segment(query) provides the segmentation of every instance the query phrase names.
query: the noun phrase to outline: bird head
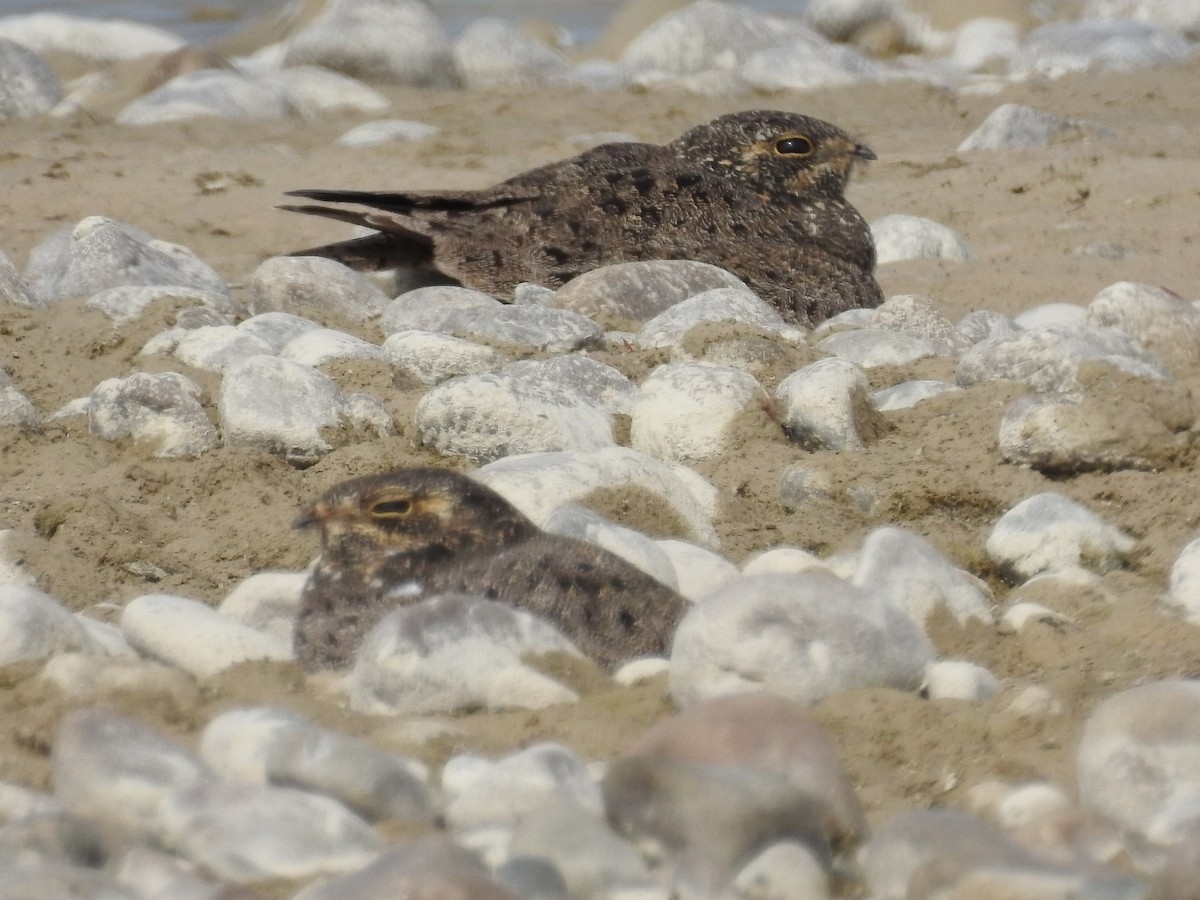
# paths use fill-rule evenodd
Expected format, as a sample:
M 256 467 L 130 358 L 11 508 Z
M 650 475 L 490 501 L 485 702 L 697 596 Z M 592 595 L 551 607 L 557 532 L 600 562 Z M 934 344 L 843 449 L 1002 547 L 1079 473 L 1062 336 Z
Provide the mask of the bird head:
M 449 554 L 473 547 L 496 547 L 527 538 L 537 527 L 493 490 L 453 471 L 432 468 L 409 468 L 349 480 L 335 485 L 293 522 L 295 528 L 319 527 L 323 554 L 327 557 L 347 556 L 370 557 L 431 551 Z
M 669 145 L 682 158 L 715 172 L 722 177 L 737 178 L 766 195 L 785 193 L 798 195 L 813 194 L 840 197 L 856 163 L 877 158 L 871 150 L 828 122 L 800 114 L 778 111 L 745 111 L 720 117 L 686 133 Z

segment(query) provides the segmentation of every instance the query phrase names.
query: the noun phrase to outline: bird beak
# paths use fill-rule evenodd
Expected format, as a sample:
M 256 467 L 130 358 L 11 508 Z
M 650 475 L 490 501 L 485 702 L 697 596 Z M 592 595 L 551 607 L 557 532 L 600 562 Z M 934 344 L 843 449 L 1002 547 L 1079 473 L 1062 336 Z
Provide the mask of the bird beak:
M 324 504 L 318 503 L 301 513 L 292 523 L 293 529 L 304 529 L 320 524 L 328 517 L 329 509 Z
M 863 160 L 876 160 L 877 158 L 876 154 L 868 147 L 862 144 L 856 144 L 853 146 L 852 155 Z

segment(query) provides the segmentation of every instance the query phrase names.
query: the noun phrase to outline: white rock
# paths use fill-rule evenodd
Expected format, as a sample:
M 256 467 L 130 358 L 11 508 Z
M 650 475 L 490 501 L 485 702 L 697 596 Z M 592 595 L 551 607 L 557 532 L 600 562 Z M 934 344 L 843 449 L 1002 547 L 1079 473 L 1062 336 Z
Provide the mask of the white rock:
M 893 605 L 827 574 L 811 572 L 797 575 L 764 575 L 740 578 L 694 605 L 685 615 L 676 632 L 671 655 L 670 688 L 673 699 L 682 706 L 730 693 L 765 690 L 808 704 L 841 690 L 878 685 L 910 690 L 917 686 L 934 651 L 913 620 Z
M 473 20 L 454 43 L 454 57 L 465 87 L 475 89 L 504 85 L 511 86 L 543 86 L 566 83 L 570 72 L 566 58 L 560 53 L 528 35 L 515 25 L 500 18 L 485 17 Z
M 716 493 L 712 485 L 687 469 L 672 467 L 652 457 L 624 447 L 612 447 L 595 451 L 533 454 L 505 458 L 481 467 L 473 476 L 498 492 L 536 523 L 543 524 L 558 505 L 581 500 L 592 491 L 600 488 L 639 487 L 658 497 L 677 513 L 689 529 L 689 540 L 713 549 L 719 542 L 711 520 L 716 514 Z
M 999 629 L 1001 633 L 1018 633 L 1034 622 L 1057 626 L 1070 623 L 1070 619 L 1040 604 L 1028 602 L 1019 602 L 1013 604 L 1005 611 L 1000 620 Z
M 323 874 L 353 870 L 369 863 L 383 848 L 383 841 L 366 823 L 335 800 L 289 788 L 216 782 L 169 794 L 157 811 L 158 840 L 167 848 L 173 850 L 227 882 L 250 883 L 276 879 L 301 879 Z
M 0 368 L 0 426 L 30 427 L 36 425 L 39 418 L 37 410 L 31 401 L 21 392 L 11 377 Z
M 134 719 L 104 709 L 85 709 L 67 713 L 60 723 L 51 750 L 51 760 L 56 796 L 70 811 L 87 816 L 94 816 L 128 830 L 143 834 L 154 829 L 154 816 L 160 804 L 173 792 L 190 788 L 211 781 L 214 777 L 206 765 L 188 750 Z
M 0 592 L 10 586 L 18 586 L 36 587 L 36 580 L 31 572 L 25 566 L 25 561 L 14 544 L 18 536 L 18 532 L 13 529 L 0 529 Z
M 1080 798 L 1085 804 L 1128 829 L 1144 835 L 1155 818 L 1171 805 L 1200 794 L 1200 682 L 1189 680 L 1163 680 L 1128 689 L 1106 699 L 1095 708 L 1085 724 L 1078 748 L 1077 771 Z
M 1137 544 L 1133 537 L 1108 524 L 1082 505 L 1058 494 L 1042 493 L 1027 498 L 1004 514 L 994 527 L 988 538 L 986 548 L 990 558 L 1022 578 L 1057 569 L 1079 566 L 1102 572 L 1118 567 Z
M 452 333 L 475 312 L 486 309 L 495 309 L 503 305 L 496 298 L 479 291 L 452 285 L 432 285 L 407 291 L 388 303 L 380 319 L 380 327 L 385 335 L 408 331 Z
M 0 20 L 0 122 L 16 119 L 30 118 L 49 112 L 62 98 L 62 87 L 52 68 L 32 49 L 3 37 L 5 20 Z
M 1180 608 L 1189 621 L 1195 624 L 1200 624 L 1200 538 L 1197 538 L 1184 547 L 1173 564 L 1170 572 L 1167 599 L 1170 603 Z
M 479 375 L 457 376 L 441 383 L 425 394 L 415 410 L 415 423 L 423 443 L 443 454 L 458 454 L 482 461 L 489 461 L 516 454 L 549 451 L 586 451 L 614 445 L 611 419 L 608 413 L 583 394 L 553 383 L 552 379 L 530 379 L 512 375 L 484 373 Z
M 1193 0 L 1088 0 L 1081 14 L 1087 17 L 1125 19 L 1153 23 L 1179 32 L 1194 39 L 1200 32 L 1200 4 Z
M 978 703 L 996 695 L 1000 689 L 1000 682 L 989 670 L 973 663 L 961 660 L 939 660 L 928 665 L 925 671 L 924 694 L 933 700 L 944 699 L 955 699 Z
M 316 330 L 309 331 L 293 339 L 280 351 L 279 356 L 308 366 L 317 366 L 333 360 L 350 359 L 384 359 L 380 347 L 355 336 L 337 330 L 321 328 Z
M 746 864 L 732 881 L 737 897 L 770 897 L 779 900 L 825 900 L 831 896 L 830 879 L 824 867 L 809 848 L 797 842 L 781 841 L 770 845 Z
M 220 69 L 205 69 L 179 75 L 125 107 L 116 118 L 117 125 L 143 125 L 167 122 L 177 122 L 212 116 L 239 119 L 280 119 L 286 117 L 292 110 L 286 90 L 279 86 L 253 80 L 238 72 Z
M 102 21 L 54 12 L 39 12 L 25 15 L 10 16 L 0 19 L 0 37 L 20 44 L 37 52 L 60 51 L 95 60 L 117 60 L 169 53 L 185 45 L 181 38 L 164 30 L 147 25 L 121 20 Z
M 1008 64 L 1019 46 L 1020 28 L 1016 23 L 1007 19 L 981 17 L 968 20 L 961 25 L 955 34 L 951 58 L 955 64 L 968 71 L 975 72 L 995 63 Z
M 887 412 L 908 409 L 928 399 L 948 393 L 961 392 L 962 388 L 948 382 L 933 380 L 917 380 L 904 382 L 875 392 L 871 397 L 877 412 Z
M 321 431 L 339 427 L 349 413 L 346 399 L 334 381 L 324 374 L 294 362 L 269 356 L 255 356 L 227 368 L 221 383 L 218 405 L 221 428 L 226 445 L 258 447 L 301 462 L 311 462 L 333 448 Z
M 1127 71 L 1144 67 L 1179 63 L 1188 58 L 1191 48 L 1186 39 L 1166 29 L 1145 23 L 1117 20 L 1093 20 L 1053 22 L 1043 25 L 1026 35 L 1010 63 L 1010 77 L 1017 79 L 1042 78 L 1057 78 L 1077 72 Z
M 832 44 L 828 42 L 814 43 L 806 36 L 800 40 L 793 40 L 784 45 L 758 51 L 750 55 L 737 72 L 748 85 L 761 90 L 809 90 L 868 82 L 882 82 L 891 75 L 887 67 L 849 46 Z
M 1034 782 L 1016 787 L 1001 798 L 995 809 L 996 818 L 1001 826 L 1009 830 L 1026 826 L 1046 816 L 1069 809 L 1072 805 L 1071 800 L 1063 790 L 1051 784 L 1043 782 Z
M 630 445 L 636 450 L 661 459 L 681 462 L 709 459 L 727 450 L 734 422 L 755 408 L 763 408 L 768 396 L 754 377 L 736 368 L 704 362 L 682 362 L 657 367 L 642 384 L 631 409 Z
M 414 143 L 428 140 L 436 136 L 440 130 L 435 126 L 413 120 L 397 119 L 388 119 L 368 122 L 353 128 L 342 134 L 335 142 L 339 145 L 352 148 L 370 147 L 390 143 Z
M 58 653 L 75 651 L 94 652 L 98 650 L 84 628 L 57 600 L 30 585 L 11 583 L 0 583 L 0 667 L 24 660 L 38 660 Z
M 126 605 L 121 618 L 121 628 L 129 644 L 141 653 L 170 664 L 197 677 L 209 677 L 242 662 L 262 660 L 290 660 L 294 658 L 291 645 L 222 615 L 203 603 L 172 595 L 150 594 L 135 598 Z
M 937 306 L 930 298 L 916 294 L 903 294 L 890 297 L 876 309 L 871 317 L 871 326 L 921 338 L 932 343 L 936 349 L 937 355 L 958 355 L 973 342 L 964 335 L 945 317 Z
M 872 368 L 885 365 L 902 366 L 924 358 L 938 355 L 938 346 L 928 339 L 881 328 L 864 328 L 833 334 L 817 343 L 816 348 L 822 352 L 865 368 Z
M 552 302 L 553 306 L 574 311 L 590 318 L 602 317 L 644 323 L 682 301 L 712 289 L 729 288 L 751 293 L 748 287 L 738 278 L 722 269 L 705 263 L 688 260 L 657 260 L 615 264 L 594 269 L 572 280 L 555 292 Z
M 741 288 L 723 287 L 704 291 L 680 301 L 647 321 L 638 334 L 637 343 L 644 348 L 680 347 L 687 332 L 696 325 L 707 322 L 733 322 L 747 324 L 772 332 L 782 332 L 787 326 L 779 312 L 747 289 Z
M 174 354 L 181 362 L 204 371 L 221 372 L 233 365 L 256 355 L 272 355 L 272 348 L 264 341 L 232 325 L 202 327 L 186 331 L 175 346 Z
M 551 798 L 572 801 L 580 808 L 594 815 L 602 815 L 603 805 L 600 790 L 581 759 L 567 747 L 552 743 L 541 743 L 496 761 L 483 760 L 478 757 L 455 757 L 446 762 L 441 782 L 446 796 L 446 821 L 451 828 L 462 829 L 487 825 L 512 825 Z
M 638 388 L 618 370 L 582 353 L 574 353 L 543 360 L 523 360 L 504 366 L 504 374 L 537 383 L 551 384 L 573 389 L 594 402 L 611 415 L 629 412 Z
M 1088 327 L 1087 309 L 1076 304 L 1061 302 L 1054 302 L 1039 305 L 1023 311 L 1011 321 L 1017 329 L 1029 331 L 1040 329 L 1082 330 Z
M 393 332 L 380 347 L 384 359 L 421 383 L 433 385 L 459 375 L 471 375 L 495 372 L 509 362 L 509 357 L 496 349 L 449 335 L 415 330 Z
M 892 214 L 881 217 L 870 225 L 877 252 L 877 264 L 882 265 L 894 262 L 916 259 L 944 259 L 957 262 L 971 261 L 974 257 L 968 246 L 956 232 L 944 225 L 922 217 L 902 214 Z
M 1106 137 L 1112 133 L 1102 126 L 1082 120 L 1065 118 L 1023 105 L 1010 103 L 1002 105 L 993 110 L 979 126 L 958 145 L 957 152 L 1038 147 L 1043 147 L 1067 136 Z
M 278 354 L 288 343 L 305 333 L 322 328 L 318 323 L 306 318 L 282 312 L 266 312 L 247 318 L 238 325 L 239 330 L 250 334 L 262 340 L 270 346 L 272 353 Z
M 1086 323 L 1093 328 L 1111 327 L 1119 329 L 1133 338 L 1168 368 L 1184 367 L 1200 357 L 1200 308 L 1156 286 L 1131 282 L 1118 282 L 1100 291 L 1086 308 Z
M 186 248 L 155 239 L 140 229 L 99 216 L 90 216 L 51 235 L 33 248 L 25 276 L 31 290 L 45 301 L 52 302 L 71 297 L 92 296 L 107 288 L 128 285 L 174 286 L 225 294 L 228 287 L 218 274 Z
M 1113 329 L 1085 330 L 1063 329 L 1058 327 L 1019 331 L 1007 336 L 983 340 L 965 352 L 959 362 L 955 376 L 956 383 L 963 387 L 994 380 L 1017 380 L 1035 391 L 1079 392 L 1078 370 L 1084 362 L 1095 360 L 1136 376 L 1161 380 L 1170 376 L 1148 354 L 1126 335 Z
M 660 549 L 664 552 L 674 568 L 678 592 L 687 599 L 695 601 L 717 590 L 738 576 L 738 569 L 733 563 L 707 549 L 684 541 L 664 539 L 656 541 Z
M 890 526 L 873 530 L 863 542 L 852 583 L 903 610 L 922 628 L 935 610 L 944 609 L 962 625 L 973 619 L 988 624 L 992 624 L 991 593 L 984 582 L 949 563 L 936 548 L 922 537 L 903 528 Z
M 790 375 L 777 386 L 775 397 L 779 404 L 784 430 L 792 440 L 806 447 L 835 450 L 861 450 L 877 426 L 878 414 L 873 406 L 870 386 L 861 368 L 849 361 L 833 358 L 818 361 Z
M 796 547 L 775 547 L 753 555 L 743 564 L 742 575 L 748 575 L 790 573 L 795 574 L 812 571 L 830 572 L 828 563 L 813 553 Z
M 549 624 L 508 604 L 460 595 L 441 595 L 395 610 L 383 618 L 366 637 L 358 653 L 349 683 L 352 709 L 370 714 L 411 715 L 452 712 L 472 708 L 536 708 L 577 700 L 577 694 L 521 663 L 521 656 L 554 652 L 580 655 L 573 645 Z
M 218 608 L 220 614 L 270 636 L 285 644 L 291 644 L 295 621 L 299 613 L 301 594 L 309 576 L 308 572 L 271 571 L 257 573 L 246 578 L 225 596 Z
M 272 257 L 261 263 L 250 278 L 251 312 L 258 314 L 272 311 L 285 312 L 323 322 L 334 316 L 355 323 L 366 323 L 380 316 L 389 303 L 387 295 L 362 275 L 335 261 L 319 257 Z
M 977 310 L 965 315 L 955 328 L 956 332 L 964 338 L 970 346 L 990 338 L 996 338 L 1005 336 L 1014 332 L 1014 323 L 1008 317 L 996 312 L 987 310 Z
M 661 657 L 648 657 L 634 660 L 623 665 L 613 674 L 613 680 L 617 683 L 627 687 L 644 682 L 650 679 L 669 672 L 669 660 Z
M 324 7 L 322 11 L 288 41 L 284 59 L 285 66 L 309 64 L 320 65 L 366 81 L 408 85 L 416 87 L 453 87 L 459 80 L 450 45 L 434 13 L 427 5 L 411 0 L 336 0 Z
M 34 309 L 46 309 L 46 303 L 31 290 L 7 255 L 0 251 L 0 303 L 7 303 Z
M 85 305 L 89 309 L 100 310 L 116 323 L 122 325 L 137 319 L 153 304 L 160 301 L 174 303 L 185 302 L 197 304 L 225 315 L 234 311 L 228 294 L 182 287 L 162 286 L 122 286 L 103 290 L 89 298 Z
M 289 104 L 308 118 L 315 118 L 322 114 L 343 112 L 376 113 L 387 108 L 391 103 L 384 95 L 355 79 L 319 66 L 304 65 L 285 68 L 261 77 L 260 81 L 268 85 L 277 85 L 285 91 Z

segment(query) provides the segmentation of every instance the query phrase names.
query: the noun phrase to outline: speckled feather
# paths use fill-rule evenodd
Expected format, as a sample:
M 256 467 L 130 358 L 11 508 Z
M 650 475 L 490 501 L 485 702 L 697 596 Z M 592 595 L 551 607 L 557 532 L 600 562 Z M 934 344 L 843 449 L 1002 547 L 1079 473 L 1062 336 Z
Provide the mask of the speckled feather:
M 296 521 L 296 527 L 320 527 L 323 553 L 304 589 L 294 639 L 298 659 L 307 670 L 348 667 L 367 632 L 389 611 L 439 593 L 462 592 L 504 601 L 545 618 L 599 664 L 610 668 L 633 657 L 665 654 L 687 601 L 616 555 L 594 545 L 543 532 L 494 491 L 462 475 L 441 469 L 411 468 L 355 479 L 336 485 Z
M 323 255 L 359 269 L 414 267 L 433 269 L 467 286 L 507 298 L 522 280 L 555 288 L 593 268 L 618 262 L 651 259 L 695 259 L 732 271 L 792 322 L 810 326 L 848 308 L 878 306 L 883 297 L 873 275 L 875 252 L 868 225 L 843 194 L 854 165 L 875 155 L 835 126 L 815 118 L 779 111 L 747 111 L 720 117 L 665 145 L 622 143 L 602 145 L 573 158 L 530 170 L 491 188 L 476 191 L 391 193 L 309 190 L 290 193 L 321 202 L 362 204 L 384 212 L 363 212 L 325 206 L 288 206 L 284 209 L 326 216 L 375 229 L 379 234 L 304 250 L 294 255 Z M 809 150 L 781 154 L 780 146 Z

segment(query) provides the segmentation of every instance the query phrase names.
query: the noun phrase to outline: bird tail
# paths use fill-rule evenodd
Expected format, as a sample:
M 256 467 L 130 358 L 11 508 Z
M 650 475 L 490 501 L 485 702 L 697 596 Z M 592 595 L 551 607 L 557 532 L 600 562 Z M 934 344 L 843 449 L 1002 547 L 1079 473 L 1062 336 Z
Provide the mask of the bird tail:
M 376 271 L 402 267 L 413 268 L 429 263 L 433 254 L 433 242 L 430 236 L 392 216 L 312 205 L 285 205 L 278 208 L 283 210 L 324 217 L 376 230 L 376 234 L 291 252 L 289 256 L 317 256 L 332 259 L 358 271 Z

